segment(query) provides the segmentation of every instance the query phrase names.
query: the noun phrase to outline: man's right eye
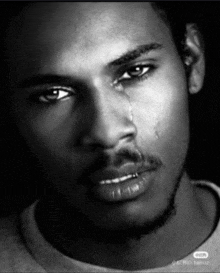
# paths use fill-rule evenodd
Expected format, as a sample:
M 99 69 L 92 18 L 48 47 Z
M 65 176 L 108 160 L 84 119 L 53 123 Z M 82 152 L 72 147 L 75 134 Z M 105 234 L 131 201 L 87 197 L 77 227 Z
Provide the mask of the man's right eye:
M 44 103 L 53 104 L 58 102 L 64 100 L 68 99 L 70 96 L 74 95 L 74 92 L 72 88 L 68 87 L 59 87 L 60 86 L 56 87 L 48 88 L 44 91 L 40 92 L 36 94 L 31 95 L 31 100 L 32 100 L 39 103 Z

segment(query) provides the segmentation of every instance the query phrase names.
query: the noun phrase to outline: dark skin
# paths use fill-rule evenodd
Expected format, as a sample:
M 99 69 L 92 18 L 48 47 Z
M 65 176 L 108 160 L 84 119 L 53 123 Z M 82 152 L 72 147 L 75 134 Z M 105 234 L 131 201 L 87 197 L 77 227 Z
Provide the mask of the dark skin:
M 12 95 L 10 99 L 15 120 L 22 135 L 30 148 L 41 162 L 46 174 L 43 181 L 49 184 L 53 191 L 40 202 L 37 208 L 36 217 L 40 230 L 48 240 L 63 252 L 76 259 L 89 263 L 117 269 L 134 270 L 160 267 L 182 258 L 194 250 L 209 236 L 215 226 L 216 202 L 214 197 L 208 190 L 196 187 L 191 182 L 184 169 L 189 140 L 189 128 L 188 95 L 198 92 L 202 88 L 204 73 L 204 58 L 198 34 L 193 25 L 186 25 L 186 45 L 196 58 L 191 62 L 189 78 L 186 78 L 184 65 L 178 53 L 169 28 L 149 3 L 37 3 L 29 6 L 12 24 L 7 41 Z M 138 171 L 139 162 L 142 166 L 155 167 L 140 174 L 137 179 L 132 178 L 126 187 L 102 185 L 107 182 L 130 175 Z M 110 238 L 123 233 L 128 235 L 116 241 L 106 240 L 102 232 Z M 134 230 L 142 230 L 138 237 Z M 97 193 L 93 187 L 92 182 L 98 187 Z M 173 209 L 170 204 L 174 195 Z

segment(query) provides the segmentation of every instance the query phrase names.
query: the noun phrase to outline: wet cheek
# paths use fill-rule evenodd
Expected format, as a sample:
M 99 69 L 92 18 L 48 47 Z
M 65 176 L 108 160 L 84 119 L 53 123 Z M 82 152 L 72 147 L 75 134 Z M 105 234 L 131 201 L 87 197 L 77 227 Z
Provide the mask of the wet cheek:
M 189 138 L 189 121 L 187 109 L 184 105 L 178 104 L 173 106 L 168 109 L 166 118 L 163 119 L 162 122 L 158 122 L 156 126 L 156 130 L 160 136 L 158 140 L 160 149 L 160 153 L 164 156 L 163 157 L 167 162 L 176 163 L 178 162 L 181 163 L 186 154 L 188 146 Z M 161 142 L 159 141 L 161 137 Z
M 164 92 L 164 94 L 155 91 L 154 96 L 149 95 L 144 98 L 132 102 L 132 109 L 134 118 L 134 122 L 137 128 L 137 141 L 139 146 L 149 151 L 157 153 L 164 158 L 168 157 L 176 152 L 182 152 L 181 150 L 185 151 L 188 144 L 188 137 L 189 123 L 186 91 L 179 89 L 179 95 L 176 90 Z

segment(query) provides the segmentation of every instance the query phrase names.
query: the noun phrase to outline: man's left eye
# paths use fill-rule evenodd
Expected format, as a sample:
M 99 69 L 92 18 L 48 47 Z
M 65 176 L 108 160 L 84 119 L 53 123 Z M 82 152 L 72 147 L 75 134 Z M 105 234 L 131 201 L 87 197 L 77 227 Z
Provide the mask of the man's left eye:
M 124 80 L 140 77 L 141 77 L 150 71 L 151 67 L 148 65 L 138 65 L 140 66 L 135 66 L 130 68 L 124 72 L 122 76 L 119 79 L 119 81 Z
M 62 101 L 76 94 L 72 88 L 65 87 L 61 87 L 57 86 L 59 87 L 53 87 L 45 88 L 45 90 L 43 91 L 37 92 L 37 93 L 30 96 L 30 99 L 35 102 L 45 104 L 45 103 L 49 104 L 53 104 L 59 102 L 57 101 Z M 42 89 L 44 89 L 43 87 Z

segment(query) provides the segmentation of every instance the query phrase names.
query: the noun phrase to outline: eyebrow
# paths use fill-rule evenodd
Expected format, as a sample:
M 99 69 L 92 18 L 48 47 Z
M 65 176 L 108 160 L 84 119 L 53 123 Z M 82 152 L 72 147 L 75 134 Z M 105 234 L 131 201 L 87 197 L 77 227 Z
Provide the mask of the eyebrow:
M 69 78 L 71 77 L 62 76 L 50 74 L 47 74 L 43 75 L 36 75 L 32 76 L 29 78 L 25 79 L 18 83 L 17 87 L 20 88 L 29 88 L 34 86 L 46 84 L 50 84 L 52 83 L 60 85 L 64 84 L 68 85 L 72 84 L 72 79 Z M 149 51 L 159 50 L 163 48 L 162 44 L 156 43 L 150 43 L 150 44 L 138 46 L 136 49 L 129 51 L 124 54 L 117 59 L 109 63 L 108 67 L 123 65 L 132 61 L 144 54 L 151 52 Z
M 163 48 L 163 47 L 161 44 L 157 43 L 152 43 L 145 45 L 141 45 L 139 46 L 135 49 L 127 52 L 117 59 L 111 62 L 110 62 L 109 66 L 116 66 L 123 65 L 134 60 L 142 55 L 150 52 L 151 51 L 155 50 L 159 50 Z
M 44 75 L 36 75 L 32 76 L 29 78 L 25 79 L 18 83 L 17 87 L 20 88 L 28 88 L 39 85 L 49 84 L 53 83 L 59 85 L 59 84 L 62 85 L 64 84 L 69 85 L 73 82 L 72 81 L 70 78 L 70 77 L 54 75 L 50 74 L 46 74 Z

